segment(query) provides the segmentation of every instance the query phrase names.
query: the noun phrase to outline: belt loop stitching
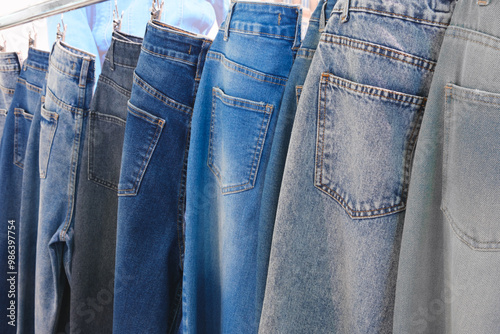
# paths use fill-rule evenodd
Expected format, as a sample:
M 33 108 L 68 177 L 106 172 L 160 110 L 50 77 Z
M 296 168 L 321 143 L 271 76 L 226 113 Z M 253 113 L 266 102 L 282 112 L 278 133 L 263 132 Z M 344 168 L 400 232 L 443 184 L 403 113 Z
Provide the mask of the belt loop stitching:
M 345 0 L 345 2 L 343 10 L 341 16 L 341 21 L 342 23 L 346 23 L 349 19 L 349 18 L 350 0 Z
M 326 9 L 328 1 L 329 0 L 324 0 L 323 3 L 323 5 L 321 11 L 319 27 L 319 32 L 323 32 L 326 26 Z
M 229 29 L 230 25 L 231 17 L 233 13 L 234 7 L 237 1 L 235 0 L 231 0 L 231 3 L 227 16 L 226 15 L 224 34 L 224 41 L 228 41 L 229 33 Z

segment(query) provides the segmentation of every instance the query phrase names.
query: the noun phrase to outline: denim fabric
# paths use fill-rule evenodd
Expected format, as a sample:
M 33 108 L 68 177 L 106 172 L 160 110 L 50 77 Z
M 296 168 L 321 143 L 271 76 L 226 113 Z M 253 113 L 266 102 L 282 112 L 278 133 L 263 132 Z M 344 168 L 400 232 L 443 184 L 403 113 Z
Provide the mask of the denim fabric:
M 13 53 L 0 53 L 0 140 L 1 140 L 5 124 L 8 109 L 9 109 L 14 93 L 16 85 L 20 70 L 20 65 L 17 53 L 11 52 Z
M 456 334 L 475 333 L 479 334 L 498 333 L 500 328 L 500 291 L 499 287 L 500 265 L 500 227 L 498 223 L 500 187 L 500 175 L 498 171 L 500 151 L 499 135 L 500 127 L 500 69 L 498 62 L 500 55 L 500 1 L 458 1 L 449 27 L 446 32 L 424 117 L 415 156 L 403 234 L 396 293 L 396 307 L 394 325 L 394 333 L 451 333 Z
M 442 39 L 453 8 L 452 0 L 435 1 L 401 0 L 386 2 L 367 0 L 341 0 L 336 3 L 314 57 L 301 94 L 292 132 L 279 200 L 272 243 L 264 303 L 259 333 L 391 333 L 398 258 L 412 155 L 425 103 Z
M 293 64 L 283 96 L 277 122 L 268 164 L 265 175 L 259 225 L 260 236 L 258 250 L 258 284 L 257 288 L 258 294 L 257 307 L 261 309 L 264 296 L 273 230 L 285 162 L 294 119 L 300 94 L 321 35 L 336 0 L 321 0 L 310 18 L 307 32 Z
M 39 214 L 36 250 L 35 289 L 35 333 L 54 333 L 56 327 L 63 295 L 68 293 L 63 282 L 67 280 L 71 285 L 71 260 L 74 247 L 74 207 L 83 143 L 85 139 L 84 133 L 94 84 L 94 56 L 73 48 L 62 42 L 56 42 L 52 49 L 48 74 L 45 102 L 41 110 L 39 145 L 39 160 L 40 191 Z
M 0 254 L 3 258 L 1 267 L 2 273 L 0 303 L 1 307 L 6 313 L 3 320 L 0 324 L 0 333 L 15 333 L 17 324 L 19 323 L 17 315 L 18 297 L 18 264 L 20 259 L 19 248 L 19 228 L 22 188 L 22 182 L 26 148 L 33 115 L 40 109 L 46 80 L 46 73 L 48 65 L 48 53 L 30 48 L 17 81 L 13 98 L 7 116 L 4 133 L 0 149 L 0 201 L 2 208 L 0 212 L 0 219 L 3 223 L 4 228 L 0 232 Z
M 71 264 L 71 286 L 70 329 L 71 333 L 112 333 L 115 256 L 118 201 L 117 193 L 127 112 L 127 104 L 131 93 L 134 70 L 140 54 L 142 39 L 120 33 L 114 32 L 111 46 L 106 56 L 91 105 L 87 125 L 84 129 L 85 134 L 75 202 L 73 248 Z
M 134 75 L 131 97 L 129 103 L 118 190 L 118 225 L 117 229 L 113 333 L 174 333 L 179 326 L 181 315 L 183 232 L 184 221 L 185 173 L 189 133 L 194 101 L 210 40 L 155 21 L 148 24 L 137 66 Z
M 186 244 L 183 301 L 183 327 L 190 333 L 255 333 L 258 327 L 261 300 L 257 296 L 258 247 L 260 235 L 258 227 L 264 173 L 270 155 L 272 139 L 283 93 L 296 52 L 300 44 L 301 11 L 298 7 L 281 4 L 273 4 L 246 2 L 235 2 L 230 9 L 228 15 L 209 52 L 195 106 L 188 164 L 186 223 Z
M 18 290 L 18 303 L 17 312 L 18 320 L 17 333 L 34 333 L 34 299 L 36 244 L 38 222 L 39 194 L 39 187 L 40 181 L 39 176 L 38 155 L 40 124 L 41 115 L 40 110 L 44 100 L 46 81 L 46 77 L 49 65 L 49 53 L 42 51 L 30 49 L 29 52 L 37 55 L 36 67 L 39 74 L 39 84 L 42 89 L 39 95 L 42 95 L 41 104 L 37 104 L 33 117 L 26 144 L 22 182 L 22 194 L 20 200 L 20 217 L 18 235 L 19 254 L 18 261 L 19 265 L 18 270 L 19 277 Z M 28 54 L 28 60 L 31 58 Z

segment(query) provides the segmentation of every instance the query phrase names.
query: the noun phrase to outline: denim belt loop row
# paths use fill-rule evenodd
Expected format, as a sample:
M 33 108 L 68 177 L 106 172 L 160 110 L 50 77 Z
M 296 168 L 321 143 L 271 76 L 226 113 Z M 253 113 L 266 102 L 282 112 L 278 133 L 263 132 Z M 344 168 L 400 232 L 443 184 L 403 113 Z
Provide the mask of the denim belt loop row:
M 235 5 L 237 1 L 235 0 L 231 0 L 231 4 L 226 17 L 225 24 L 224 37 L 224 41 L 228 41 L 229 34 L 229 30 L 231 18 L 234 8 Z
M 301 34 L 302 14 L 302 10 L 299 6 L 299 8 L 297 8 L 297 13 L 298 15 L 296 25 L 295 34 L 295 38 L 294 42 L 292 46 L 292 50 L 294 50 L 300 48 L 301 44 Z
M 341 16 L 341 21 L 342 23 L 346 23 L 349 19 L 349 14 L 350 0 L 345 0 L 345 2 L 343 10 Z

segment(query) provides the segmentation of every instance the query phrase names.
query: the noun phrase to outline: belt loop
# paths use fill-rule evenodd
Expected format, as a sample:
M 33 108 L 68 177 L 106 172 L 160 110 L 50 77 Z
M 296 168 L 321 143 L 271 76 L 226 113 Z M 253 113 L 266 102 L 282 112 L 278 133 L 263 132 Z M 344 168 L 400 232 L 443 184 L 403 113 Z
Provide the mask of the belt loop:
M 196 72 L 195 80 L 200 80 L 202 75 L 205 61 L 207 52 L 210 47 L 212 43 L 211 41 L 207 40 L 203 40 L 202 46 L 201 47 L 201 51 L 199 52 L 197 65 Z
M 301 44 L 301 35 L 302 15 L 302 8 L 298 7 L 297 10 L 297 18 L 295 34 L 295 39 L 293 44 L 292 49 L 296 49 L 300 48 Z
M 342 23 L 346 23 L 349 19 L 349 12 L 350 4 L 350 0 L 345 0 L 345 2 L 343 10 L 341 16 L 341 21 Z
M 82 61 L 81 72 L 80 70 L 79 85 L 81 87 L 85 87 L 86 85 L 88 74 L 89 67 L 90 63 L 91 60 L 87 59 L 83 59 Z
M 235 3 L 236 5 L 236 0 L 231 0 L 231 4 L 227 15 L 225 21 L 224 37 L 224 41 L 228 41 L 229 34 L 229 30 L 231 18 L 234 9 Z
M 319 26 L 319 32 L 323 32 L 326 26 L 326 9 L 328 1 L 329 0 L 324 0 L 323 3 L 323 5 L 321 11 Z
M 477 3 L 478 5 L 482 6 L 486 6 L 490 4 L 491 0 L 478 0 Z
M 115 70 L 114 57 L 114 48 L 115 40 L 112 36 L 111 44 L 108 50 L 109 60 L 110 64 L 110 68 L 113 72 Z

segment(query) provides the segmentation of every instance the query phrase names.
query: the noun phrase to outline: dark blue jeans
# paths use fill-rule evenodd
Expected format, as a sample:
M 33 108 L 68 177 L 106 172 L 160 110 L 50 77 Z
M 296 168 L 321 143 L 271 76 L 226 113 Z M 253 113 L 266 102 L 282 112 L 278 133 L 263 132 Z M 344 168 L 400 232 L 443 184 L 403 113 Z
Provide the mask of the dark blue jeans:
M 140 54 L 142 39 L 115 32 L 105 58 L 90 109 L 87 125 L 84 129 L 85 139 L 82 152 L 81 165 L 76 193 L 74 220 L 74 246 L 71 262 L 72 266 L 70 320 L 71 333 L 107 333 L 112 334 L 115 256 L 118 200 L 117 193 L 123 144 L 127 114 L 127 103 L 131 94 L 133 73 Z
M 55 42 L 50 57 L 45 103 L 41 110 L 39 150 L 40 197 L 36 252 L 35 287 L 35 332 L 52 333 L 56 330 L 63 294 L 69 293 L 65 288 L 66 279 L 71 285 L 71 261 L 74 248 L 74 215 L 76 191 L 83 145 L 85 138 L 84 134 L 94 83 L 94 56 L 71 47 L 61 42 Z
M 113 331 L 117 333 L 174 333 L 180 321 L 181 315 L 182 268 L 184 212 L 184 184 L 190 126 L 194 102 L 207 51 L 211 41 L 155 21 L 148 24 L 133 81 L 132 92 L 129 103 L 118 188 L 118 210 Z
M 17 53 L 11 52 L 13 53 L 0 53 L 0 140 L 2 136 L 8 110 L 10 106 L 15 90 L 16 85 L 20 70 L 20 65 Z
M 253 333 L 257 331 L 262 298 L 257 297 L 257 284 L 263 280 L 257 276 L 259 239 L 263 237 L 263 231 L 259 230 L 259 219 L 266 166 L 269 161 L 273 136 L 282 97 L 300 40 L 301 10 L 292 5 L 245 2 L 234 2 L 209 52 L 195 107 L 188 166 L 186 222 L 186 244 L 184 286 L 184 309 L 183 327 L 190 333 Z
M 16 275 L 24 268 L 17 265 L 23 261 L 24 254 L 18 252 L 19 243 L 22 242 L 20 231 L 21 202 L 24 165 L 30 162 L 25 157 L 30 130 L 33 118 L 40 110 L 46 82 L 49 53 L 30 48 L 17 82 L 13 99 L 7 115 L 4 134 L 0 150 L 0 202 L 2 206 L 0 213 L 0 220 L 4 227 L 0 232 L 0 248 L 1 264 L 0 269 L 2 273 L 0 303 L 2 309 L 7 311 L 7 320 L 0 322 L 0 333 L 16 333 L 16 324 L 20 324 L 17 312 L 19 297 L 17 288 L 23 288 L 23 275 Z

